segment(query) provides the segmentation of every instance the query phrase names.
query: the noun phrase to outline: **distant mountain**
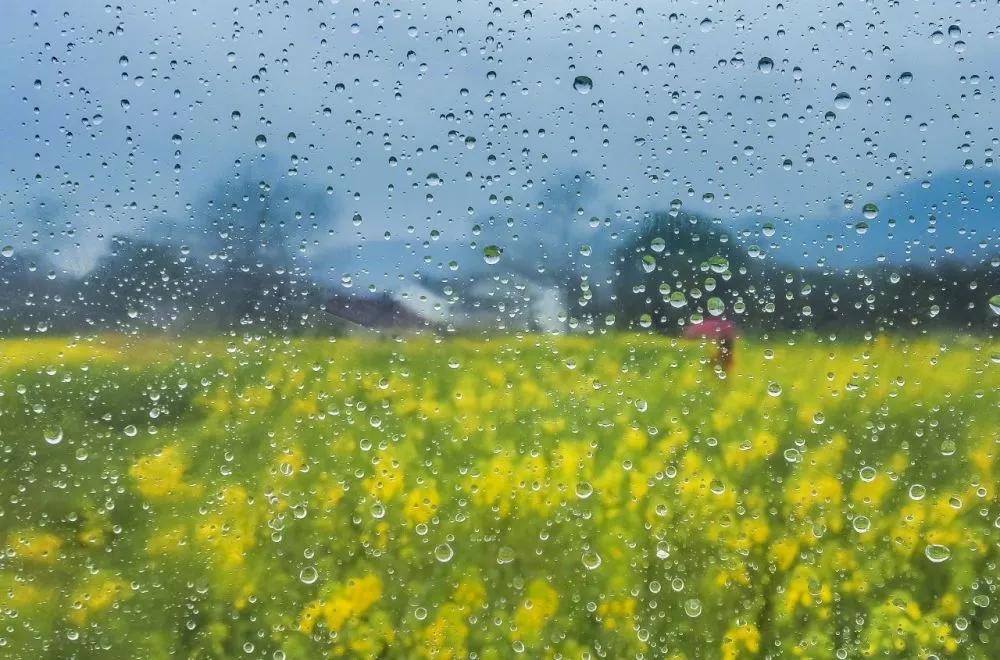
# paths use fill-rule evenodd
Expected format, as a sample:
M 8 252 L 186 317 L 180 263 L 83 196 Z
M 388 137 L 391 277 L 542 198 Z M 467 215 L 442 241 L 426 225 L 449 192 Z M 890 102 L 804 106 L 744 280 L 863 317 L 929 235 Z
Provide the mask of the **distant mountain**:
M 769 239 L 761 235 L 749 240 L 769 241 L 777 246 L 760 245 L 780 260 L 801 265 L 814 265 L 822 259 L 826 265 L 841 268 L 865 266 L 881 261 L 925 265 L 945 259 L 955 259 L 971 263 L 981 263 L 1000 253 L 1000 210 L 997 198 L 998 179 L 986 169 L 942 173 L 924 180 L 916 180 L 882 196 L 855 197 L 851 208 L 843 206 L 833 212 L 833 217 L 819 221 L 798 219 L 775 223 L 775 231 Z M 764 221 L 756 218 L 738 223 L 740 229 L 759 229 Z M 864 212 L 867 203 L 877 206 L 877 214 L 869 219 Z

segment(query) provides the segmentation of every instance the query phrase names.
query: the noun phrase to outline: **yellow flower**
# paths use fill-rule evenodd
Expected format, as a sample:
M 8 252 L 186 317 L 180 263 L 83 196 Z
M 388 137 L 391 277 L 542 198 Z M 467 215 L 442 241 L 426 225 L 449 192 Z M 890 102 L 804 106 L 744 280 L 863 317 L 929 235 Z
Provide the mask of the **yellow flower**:
M 722 657 L 728 660 L 733 660 L 744 656 L 744 652 L 755 656 L 760 650 L 760 633 L 754 625 L 749 623 L 729 628 L 725 634 L 722 644 Z
M 527 591 L 527 597 L 514 614 L 514 622 L 517 628 L 517 635 L 530 638 L 537 636 L 541 629 L 557 611 L 559 602 L 558 593 L 544 580 L 536 579 L 529 584 Z
M 382 586 L 380 579 L 374 575 L 367 575 L 362 577 L 350 579 L 343 587 L 333 590 L 330 596 L 325 599 L 309 602 L 300 614 L 298 627 L 301 632 L 311 633 L 317 621 L 321 618 L 330 631 L 339 632 L 348 621 L 362 616 L 381 598 Z
M 68 617 L 71 622 L 78 626 L 82 626 L 95 614 L 101 613 L 111 607 L 117 601 L 131 597 L 131 593 L 126 582 L 120 578 L 112 577 L 100 580 L 93 580 L 73 595 L 72 600 L 72 609 Z
M 798 544 L 794 539 L 788 538 L 782 538 L 773 543 L 770 549 L 770 556 L 780 570 L 788 570 L 796 560 L 798 555 Z
M 172 445 L 163 448 L 154 454 L 140 458 L 129 470 L 129 474 L 136 483 L 136 487 L 140 494 L 149 499 L 168 499 L 193 495 L 201 491 L 198 485 L 184 484 L 183 479 L 188 464 L 177 447 Z
M 418 650 L 419 656 L 423 658 L 434 658 L 438 660 L 457 660 L 461 658 L 467 658 L 466 641 L 468 634 L 468 629 L 465 623 L 462 608 L 454 604 L 450 603 L 442 606 L 431 623 L 419 635 L 421 645 Z
M 406 501 L 404 509 L 404 514 L 407 521 L 412 524 L 426 523 L 434 516 L 440 503 L 440 498 L 435 484 L 432 482 L 425 486 L 413 489 L 406 497 Z
M 53 533 L 30 530 L 24 530 L 19 532 L 12 533 L 8 538 L 8 542 L 20 558 L 37 563 L 50 564 L 54 563 L 58 557 L 58 552 L 62 545 L 62 540 Z
M 621 630 L 628 629 L 632 625 L 637 606 L 636 600 L 631 597 L 625 597 L 621 598 L 614 598 L 603 601 L 598 607 L 598 613 L 601 619 L 602 625 L 606 630 Z
M 243 564 L 247 553 L 256 543 L 256 531 L 259 515 L 249 503 L 246 491 L 238 486 L 231 486 L 222 490 L 218 512 L 206 516 L 204 520 L 194 528 L 194 540 L 204 547 L 213 549 L 216 560 L 225 568 L 234 568 Z

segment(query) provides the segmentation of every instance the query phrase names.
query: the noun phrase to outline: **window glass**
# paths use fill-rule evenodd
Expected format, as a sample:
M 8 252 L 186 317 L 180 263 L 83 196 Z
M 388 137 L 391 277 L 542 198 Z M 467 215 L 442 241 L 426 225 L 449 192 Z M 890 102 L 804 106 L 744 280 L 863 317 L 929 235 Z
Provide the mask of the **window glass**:
M 78 2 L 5 0 L 0 7 L 0 223 L 0 654 L 9 657 L 487 658 L 998 657 L 1000 546 L 1000 213 L 995 195 L 1000 14 L 995 2 L 651 2 L 316 0 Z

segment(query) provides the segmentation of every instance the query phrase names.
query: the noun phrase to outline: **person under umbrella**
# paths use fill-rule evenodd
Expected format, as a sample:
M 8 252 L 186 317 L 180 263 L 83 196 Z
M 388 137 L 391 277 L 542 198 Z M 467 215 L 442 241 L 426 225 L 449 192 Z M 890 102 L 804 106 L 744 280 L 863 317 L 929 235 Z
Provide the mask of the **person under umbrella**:
M 728 374 L 733 362 L 736 336 L 736 328 L 734 322 L 724 319 L 708 318 L 699 323 L 693 323 L 684 327 L 683 336 L 689 339 L 712 339 L 718 348 L 714 359 L 716 365 Z

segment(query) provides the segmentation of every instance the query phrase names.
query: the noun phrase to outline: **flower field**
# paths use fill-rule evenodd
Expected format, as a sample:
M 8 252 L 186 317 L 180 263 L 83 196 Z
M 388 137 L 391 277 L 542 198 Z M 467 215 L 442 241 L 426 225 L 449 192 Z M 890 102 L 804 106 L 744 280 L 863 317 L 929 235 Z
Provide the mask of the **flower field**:
M 728 377 L 713 368 L 711 346 L 638 334 L 557 338 L 529 335 L 495 339 L 246 339 L 173 342 L 115 337 L 6 340 L 0 345 L 0 654 L 5 657 L 304 658 L 321 656 L 435 658 L 811 657 L 1000 657 L 1000 346 L 973 339 L 935 338 L 828 342 L 820 338 L 741 343 Z

